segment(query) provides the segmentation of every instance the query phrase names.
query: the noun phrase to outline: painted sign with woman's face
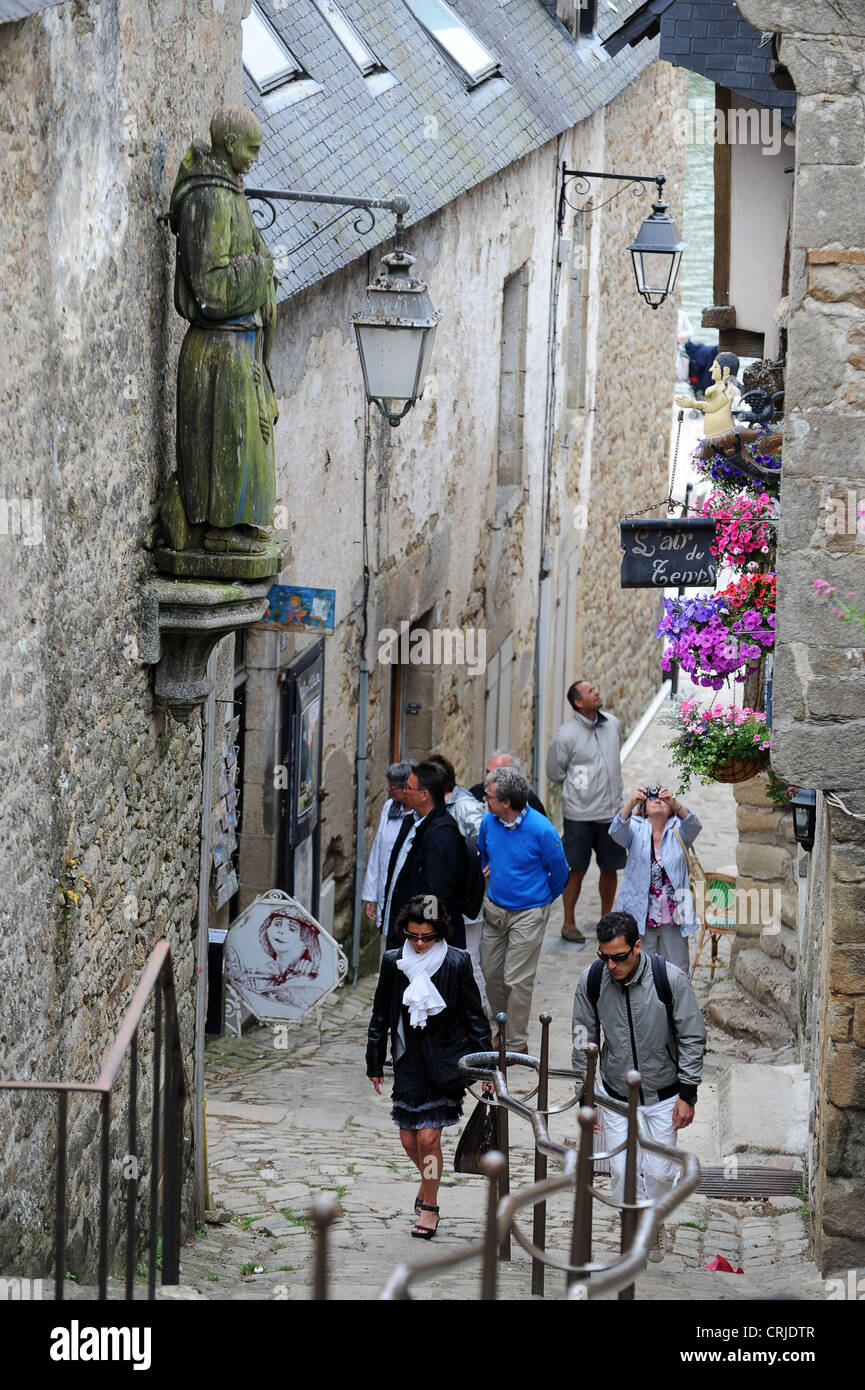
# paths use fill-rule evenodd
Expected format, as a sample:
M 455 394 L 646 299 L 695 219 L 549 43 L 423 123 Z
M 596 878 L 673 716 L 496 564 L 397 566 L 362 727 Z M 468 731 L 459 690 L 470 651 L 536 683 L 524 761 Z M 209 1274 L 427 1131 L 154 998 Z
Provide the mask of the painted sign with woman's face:
M 263 1020 L 299 1019 L 337 984 L 337 946 L 298 901 L 287 897 L 276 900 L 270 897 L 252 904 L 232 926 L 225 941 L 224 969 L 226 981 L 256 1017 Z

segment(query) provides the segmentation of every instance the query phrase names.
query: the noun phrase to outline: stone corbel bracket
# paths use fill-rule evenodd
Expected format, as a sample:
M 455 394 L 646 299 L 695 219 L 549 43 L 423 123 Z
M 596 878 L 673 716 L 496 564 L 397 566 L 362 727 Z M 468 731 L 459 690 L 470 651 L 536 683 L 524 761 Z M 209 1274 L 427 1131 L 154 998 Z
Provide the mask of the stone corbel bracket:
M 261 619 L 267 607 L 267 595 L 273 582 L 272 578 L 254 582 L 171 579 L 153 576 L 145 585 L 139 650 L 143 661 L 156 667 L 154 688 L 157 700 L 168 706 L 178 718 L 186 717 L 205 701 L 213 688 L 207 674 L 209 657 L 216 644 L 229 633 L 247 627 Z

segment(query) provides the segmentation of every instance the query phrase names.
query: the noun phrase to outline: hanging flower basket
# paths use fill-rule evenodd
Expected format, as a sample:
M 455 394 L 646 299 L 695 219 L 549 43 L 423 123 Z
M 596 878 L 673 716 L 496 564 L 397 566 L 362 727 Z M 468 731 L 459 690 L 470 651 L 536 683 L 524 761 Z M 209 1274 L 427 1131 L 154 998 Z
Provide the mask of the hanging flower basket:
M 705 785 L 713 781 L 734 782 L 747 780 L 765 770 L 768 764 L 770 746 L 763 713 L 752 709 L 717 705 L 707 708 L 701 706 L 694 700 L 684 700 L 674 706 L 668 719 L 675 735 L 665 746 L 672 751 L 671 762 L 680 776 L 679 791 L 686 791 L 693 777 Z
M 757 776 L 766 769 L 770 756 L 766 753 L 758 757 L 750 757 L 730 756 L 722 761 L 715 764 L 711 770 L 713 780 L 723 783 L 740 783 L 751 779 Z

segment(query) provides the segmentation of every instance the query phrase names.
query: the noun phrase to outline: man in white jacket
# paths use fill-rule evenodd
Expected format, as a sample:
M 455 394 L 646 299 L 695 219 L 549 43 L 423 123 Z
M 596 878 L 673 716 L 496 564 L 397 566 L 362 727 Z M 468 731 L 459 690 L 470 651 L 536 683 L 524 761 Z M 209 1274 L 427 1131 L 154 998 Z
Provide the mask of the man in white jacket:
M 405 791 L 411 770 L 411 762 L 401 761 L 388 766 L 386 779 L 387 799 L 382 809 L 378 828 L 373 843 L 362 887 L 362 895 L 368 920 L 376 921 L 380 929 L 384 900 L 384 895 L 390 856 L 401 826 L 406 807 Z

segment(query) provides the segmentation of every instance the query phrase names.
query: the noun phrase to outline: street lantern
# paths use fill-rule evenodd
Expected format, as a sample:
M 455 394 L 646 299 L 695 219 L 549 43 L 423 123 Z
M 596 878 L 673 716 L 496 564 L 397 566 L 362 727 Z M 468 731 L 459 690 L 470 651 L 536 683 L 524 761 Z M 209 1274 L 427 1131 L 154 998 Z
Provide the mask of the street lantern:
M 656 182 L 657 196 L 651 215 L 644 219 L 635 239 L 628 248 L 632 256 L 638 291 L 653 309 L 657 309 L 674 288 L 685 243 L 679 240 L 676 225 L 667 213 L 667 204 L 661 200 L 666 177 L 660 173 L 653 176 L 622 174 L 597 171 L 569 170 L 563 162 L 558 214 L 559 233 L 563 233 L 566 204 L 575 210 L 580 210 L 569 196 L 569 187 L 573 181 L 573 191 L 582 196 L 591 192 L 591 179 L 610 179 L 631 185 L 634 193 L 643 194 L 646 184 Z
M 675 285 L 685 244 L 679 240 L 677 228 L 667 212 L 667 204 L 661 200 L 664 176 L 658 175 L 656 179 L 658 194 L 651 215 L 644 219 L 637 236 L 629 248 L 633 261 L 638 290 L 652 308 L 656 309 L 672 291 Z
M 410 274 L 416 260 L 403 248 L 404 220 L 411 204 L 405 196 L 384 200 L 348 195 L 288 190 L 245 188 L 247 198 L 269 208 L 270 220 L 256 214 L 256 223 L 262 230 L 274 224 L 278 212 L 273 204 L 282 201 L 343 206 L 342 216 L 361 209 L 362 217 L 354 222 L 355 231 L 367 235 L 376 223 L 373 209 L 386 209 L 396 215 L 396 242 L 394 251 L 383 257 L 381 273 L 369 287 L 362 309 L 353 317 L 367 396 L 394 428 L 422 395 L 440 314 L 433 308 L 425 285 Z M 332 223 L 319 227 L 294 250 L 332 228 Z M 368 224 L 361 223 L 365 214 Z
M 816 791 L 812 789 L 804 789 L 800 788 L 792 798 L 793 820 L 793 827 L 795 839 L 807 853 L 812 850 L 815 836 L 816 818 Z
M 440 315 L 433 307 L 424 283 L 414 278 L 411 271 L 415 259 L 402 246 L 403 217 L 398 214 L 395 250 L 382 258 L 380 275 L 368 286 L 367 297 L 360 311 L 353 316 L 367 399 L 395 427 L 422 394 L 432 352 L 436 329 Z

